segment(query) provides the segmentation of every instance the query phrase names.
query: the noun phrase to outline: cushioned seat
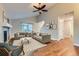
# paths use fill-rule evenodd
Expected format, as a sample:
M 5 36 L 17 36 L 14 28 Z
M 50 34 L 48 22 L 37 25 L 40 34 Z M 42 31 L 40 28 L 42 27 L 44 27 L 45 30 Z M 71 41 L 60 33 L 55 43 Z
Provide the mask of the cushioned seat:
M 50 42 L 51 40 L 51 35 L 45 35 L 39 36 L 35 35 L 34 37 L 33 35 L 33 38 L 40 42 L 44 44 Z
M 9 46 L 9 44 L 5 43 L 0 43 L 0 55 L 7 56 L 9 55 L 9 52 L 12 56 L 16 56 L 21 54 L 20 53 L 24 50 L 21 48 L 23 48 L 22 44 L 21 46 Z

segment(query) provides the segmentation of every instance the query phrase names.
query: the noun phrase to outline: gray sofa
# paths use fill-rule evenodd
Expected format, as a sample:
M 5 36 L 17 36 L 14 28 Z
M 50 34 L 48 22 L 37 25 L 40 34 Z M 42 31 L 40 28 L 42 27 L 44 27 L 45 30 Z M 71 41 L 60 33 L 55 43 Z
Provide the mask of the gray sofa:
M 16 33 L 15 32 L 14 37 L 16 40 L 21 38 L 24 37 L 29 37 L 27 36 L 31 37 L 36 40 L 44 44 L 45 43 L 47 43 L 51 41 L 51 35 L 46 34 L 44 33 L 40 33 L 38 37 L 37 33 L 34 32 L 30 33 L 26 33 L 28 32 L 24 33 L 20 32 L 22 33 Z
M 33 36 L 34 39 L 44 44 L 47 43 L 51 42 L 51 35 L 48 35 L 36 36 L 37 35 Z

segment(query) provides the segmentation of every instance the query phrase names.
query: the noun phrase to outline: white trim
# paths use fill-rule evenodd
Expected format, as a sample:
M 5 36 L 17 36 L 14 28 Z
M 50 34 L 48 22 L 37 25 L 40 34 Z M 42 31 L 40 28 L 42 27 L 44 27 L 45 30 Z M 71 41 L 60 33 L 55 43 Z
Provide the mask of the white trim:
M 79 44 L 75 43 L 74 44 L 75 46 L 79 46 Z

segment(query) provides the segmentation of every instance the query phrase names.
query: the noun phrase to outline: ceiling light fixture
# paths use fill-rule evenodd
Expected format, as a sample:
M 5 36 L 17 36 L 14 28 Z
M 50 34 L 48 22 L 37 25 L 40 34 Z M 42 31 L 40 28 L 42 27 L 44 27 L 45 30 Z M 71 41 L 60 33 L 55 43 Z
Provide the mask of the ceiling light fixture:
M 33 7 L 37 10 L 32 11 L 35 12 L 39 12 L 37 13 L 42 14 L 42 12 L 48 12 L 48 10 L 44 9 L 46 6 L 45 4 L 39 3 L 37 5 L 33 5 Z

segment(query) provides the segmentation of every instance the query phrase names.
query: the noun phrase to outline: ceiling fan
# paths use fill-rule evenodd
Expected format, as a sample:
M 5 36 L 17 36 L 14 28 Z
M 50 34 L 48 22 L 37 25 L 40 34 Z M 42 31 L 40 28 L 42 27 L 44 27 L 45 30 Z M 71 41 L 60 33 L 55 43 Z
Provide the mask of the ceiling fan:
M 38 6 L 33 5 L 33 7 L 37 9 L 38 10 L 32 11 L 35 12 L 39 12 L 40 15 L 42 12 L 47 12 L 48 10 L 43 9 L 47 6 L 45 5 L 40 4 L 42 3 L 38 3 Z

